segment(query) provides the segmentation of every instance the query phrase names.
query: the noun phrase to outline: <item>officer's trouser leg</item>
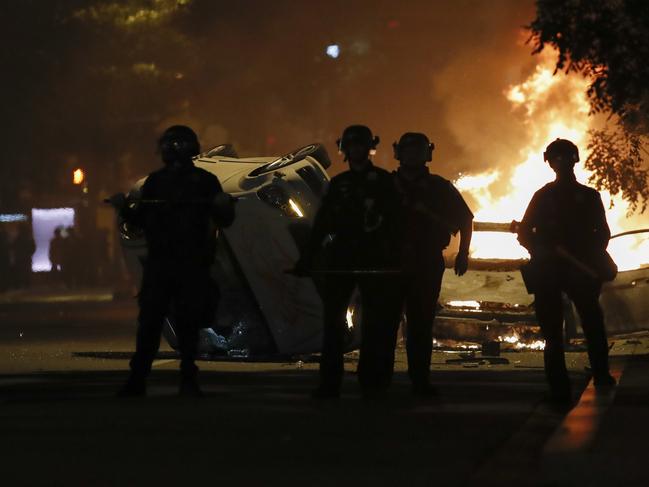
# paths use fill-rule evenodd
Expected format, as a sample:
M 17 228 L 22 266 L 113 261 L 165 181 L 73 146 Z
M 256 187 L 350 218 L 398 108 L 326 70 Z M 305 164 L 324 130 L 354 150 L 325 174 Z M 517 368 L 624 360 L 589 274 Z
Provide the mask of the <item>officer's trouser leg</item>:
M 160 276 L 156 277 L 149 275 L 145 272 L 142 288 L 139 297 L 140 308 L 136 341 L 136 351 L 130 362 L 132 375 L 142 379 L 148 375 L 153 361 L 159 348 L 161 334 L 165 316 L 167 312 L 171 295 L 168 282 Z
M 565 393 L 570 387 L 569 379 L 565 363 L 565 359 L 563 335 L 563 315 L 561 289 L 557 287 L 541 290 L 535 294 L 535 305 L 536 313 L 545 341 L 544 357 L 546 378 L 553 392 L 560 394 Z
M 597 283 L 590 286 L 584 285 L 571 287 L 568 291 L 568 294 L 573 301 L 581 319 L 582 327 L 587 341 L 588 353 L 592 371 L 594 378 L 607 377 L 609 374 L 608 351 L 608 344 L 602 309 L 599 303 L 600 286 Z
M 363 313 L 361 327 L 362 341 L 358 368 L 359 382 L 362 389 L 369 392 L 386 390 L 391 383 L 394 366 L 394 357 L 402 304 L 399 292 L 399 284 L 396 279 L 390 278 L 373 277 L 361 280 L 360 287 Z
M 323 343 L 320 364 L 320 388 L 335 391 L 339 390 L 342 382 L 344 367 L 344 339 L 346 331 L 346 314 L 356 282 L 353 278 L 345 277 L 328 277 L 324 287 L 323 303 L 324 311 Z
M 215 284 L 210 278 L 209 268 L 185 268 L 178 271 L 177 286 L 174 300 L 178 330 L 178 343 L 181 356 L 181 372 L 185 377 L 194 378 L 199 370 L 195 363 L 197 353 L 200 329 L 209 325 L 212 317 L 212 313 L 206 313 L 206 309 L 214 305 L 209 302 L 212 298 L 210 294 L 214 292 Z
M 177 330 L 178 346 L 181 357 L 181 362 L 180 367 L 182 375 L 188 377 L 195 377 L 199 369 L 195 364 L 195 358 L 197 354 L 197 350 L 199 337 L 199 325 L 196 314 L 193 309 L 177 302 L 176 310 L 178 315 L 176 316 Z
M 434 319 L 441 286 L 443 267 L 428 275 L 414 278 L 406 285 L 406 298 L 405 302 L 407 321 L 407 344 L 408 372 L 414 387 L 426 387 L 430 381 L 430 368 L 432 349 Z

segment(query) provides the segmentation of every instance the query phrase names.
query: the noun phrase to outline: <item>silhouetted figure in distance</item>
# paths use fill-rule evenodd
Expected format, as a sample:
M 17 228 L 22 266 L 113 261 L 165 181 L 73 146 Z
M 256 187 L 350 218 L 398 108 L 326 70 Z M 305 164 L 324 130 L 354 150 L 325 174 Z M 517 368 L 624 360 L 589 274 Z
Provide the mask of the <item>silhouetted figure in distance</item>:
M 308 275 L 313 268 L 314 260 L 326 241 L 323 297 L 324 313 L 323 345 L 320 366 L 320 384 L 313 394 L 316 399 L 339 398 L 343 372 L 344 339 L 347 327 L 346 314 L 354 288 L 359 287 L 362 302 L 361 345 L 358 373 L 363 397 L 374 398 L 384 394 L 391 381 L 394 358 L 394 347 L 390 339 L 385 339 L 385 332 L 396 328 L 390 323 L 395 313 L 388 307 L 395 301 L 388 298 L 390 278 L 384 270 L 394 270 L 399 263 L 395 243 L 399 198 L 390 173 L 375 166 L 370 159 L 370 154 L 379 141 L 367 126 L 353 125 L 346 128 L 338 142 L 339 147 L 351 169 L 332 178 L 315 218 L 308 245 L 304 248 L 294 271 L 299 275 Z
M 51 265 L 51 272 L 56 281 L 60 280 L 60 276 L 62 275 L 63 271 L 64 249 L 65 245 L 65 240 L 62 234 L 62 227 L 57 227 L 54 231 L 54 235 L 50 242 L 49 251 L 49 258 Z
M 19 228 L 16 237 L 12 243 L 13 257 L 13 274 L 17 288 L 27 288 L 30 284 L 30 278 L 32 270 L 32 258 L 36 249 L 36 245 L 32 233 L 31 224 L 22 224 Z
M 223 191 L 217 178 L 209 172 L 195 166 L 192 158 L 200 153 L 199 139 L 190 128 L 185 126 L 172 126 L 163 133 L 158 144 L 164 167 L 148 176 L 141 190 L 141 203 L 133 207 L 127 205 L 124 194 L 114 195 L 110 200 L 126 221 L 144 230 L 148 250 L 139 297 L 140 311 L 135 353 L 130 363 L 131 372 L 127 382 L 120 392 L 121 396 L 145 395 L 145 381 L 158 350 L 164 319 L 172 309 L 177 327 L 178 342 L 181 356 L 181 378 L 179 394 L 190 396 L 203 396 L 197 381 L 198 368 L 195 364 L 200 325 L 205 318 L 205 309 L 213 309 L 211 303 L 215 286 L 210 275 L 210 268 L 214 260 L 217 228 L 230 226 L 234 219 L 233 199 Z
M 524 273 L 528 290 L 534 293 L 536 314 L 546 342 L 544 352 L 545 370 L 553 401 L 568 405 L 572 403 L 572 393 L 564 356 L 562 291 L 572 300 L 580 316 L 586 340 L 595 386 L 612 386 L 616 382 L 609 372 L 607 337 L 599 298 L 602 282 L 614 278 L 616 269 L 606 252 L 610 233 L 600 195 L 597 191 L 577 182 L 573 168 L 579 160 L 578 148 L 569 140 L 557 139 L 546 148 L 544 157 L 556 174 L 556 180 L 546 185 L 534 194 L 519 228 L 519 241 L 530 252 L 531 261 Z
M 402 264 L 403 274 L 397 295 L 400 302 L 400 308 L 405 306 L 407 322 L 406 333 L 408 368 L 414 395 L 422 397 L 436 396 L 436 389 L 430 385 L 430 369 L 433 335 L 433 325 L 445 267 L 443 251 L 450 243 L 451 236 L 460 231 L 460 247 L 455 262 L 455 273 L 460 276 L 465 274 L 468 268 L 470 242 L 472 237 L 472 227 L 473 215 L 463 198 L 450 181 L 429 172 L 426 163 L 431 161 L 434 146 L 424 133 L 406 133 L 393 145 L 395 158 L 401 163 L 395 174 L 396 185 L 402 195 Z

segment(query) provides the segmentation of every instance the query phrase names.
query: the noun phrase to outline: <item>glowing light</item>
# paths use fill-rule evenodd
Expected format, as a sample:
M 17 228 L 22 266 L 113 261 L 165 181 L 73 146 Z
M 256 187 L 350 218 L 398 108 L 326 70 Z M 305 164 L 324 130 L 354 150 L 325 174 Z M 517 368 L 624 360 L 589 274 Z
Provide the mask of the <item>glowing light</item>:
M 4 223 L 15 222 L 27 221 L 28 219 L 27 215 L 23 214 L 0 214 L 0 222 Z
M 545 346 L 545 340 L 535 340 L 531 342 L 525 342 L 521 341 L 518 335 L 513 334 L 506 336 L 499 336 L 498 341 L 506 343 L 513 345 L 518 350 L 544 350 Z
M 289 199 L 289 204 L 294 213 L 300 218 L 304 217 L 303 211 L 300 207 L 293 199 Z
M 446 304 L 451 307 L 466 308 L 476 309 L 480 309 L 480 304 L 478 301 L 472 300 L 463 301 L 459 300 L 453 300 L 455 301 L 450 301 Z
M 348 329 L 352 329 L 354 326 L 353 317 L 354 311 L 352 308 L 348 308 L 346 312 L 346 322 Z
M 82 184 L 84 182 L 85 178 L 85 174 L 83 170 L 79 168 L 78 168 L 73 171 L 73 184 L 78 185 Z
M 53 237 L 54 231 L 57 227 L 68 227 L 74 225 L 75 213 L 75 209 L 70 208 L 39 209 L 35 208 L 31 211 L 33 235 L 36 245 L 36 250 L 32 257 L 32 269 L 34 272 L 51 271 L 51 263 L 49 259 L 49 248 L 50 242 Z
M 326 47 L 326 54 L 331 58 L 336 59 L 339 57 L 340 53 L 340 46 L 336 44 L 331 44 Z
M 543 340 L 535 340 L 535 341 L 528 343 L 524 343 L 520 342 L 516 344 L 516 348 L 518 349 L 539 350 L 544 350 L 545 348 L 545 341 Z
M 501 336 L 498 337 L 499 341 L 508 343 L 513 344 L 520 342 L 518 336 L 514 335 L 510 335 L 512 336 L 499 337 Z
M 642 235 L 637 235 L 621 237 L 611 240 L 608 250 L 614 259 L 620 271 L 632 270 L 640 267 L 644 264 L 649 263 L 649 233 Z

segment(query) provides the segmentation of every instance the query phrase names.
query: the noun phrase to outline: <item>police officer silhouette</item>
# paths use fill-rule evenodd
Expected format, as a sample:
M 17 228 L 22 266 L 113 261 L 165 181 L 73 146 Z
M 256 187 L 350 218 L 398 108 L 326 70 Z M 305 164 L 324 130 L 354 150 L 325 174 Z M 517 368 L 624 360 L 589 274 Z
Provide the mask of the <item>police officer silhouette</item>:
M 379 141 L 367 126 L 353 125 L 346 128 L 338 142 L 339 147 L 349 165 L 348 170 L 332 178 L 315 218 L 309 241 L 295 267 L 295 272 L 302 275 L 312 273 L 316 257 L 324 252 L 325 266 L 320 270 L 324 283 L 323 287 L 324 323 L 322 355 L 320 365 L 320 384 L 313 394 L 315 398 L 339 398 L 343 369 L 344 340 L 346 329 L 346 314 L 354 288 L 359 287 L 362 305 L 362 342 L 358 369 L 359 383 L 364 397 L 371 398 L 383 395 L 391 381 L 395 350 L 390 339 L 384 340 L 385 332 L 395 329 L 389 321 L 395 319 L 390 304 L 388 282 L 398 265 L 396 247 L 399 197 L 390 173 L 374 165 L 369 157 Z
M 520 243 L 531 253 L 530 264 L 524 270 L 524 276 L 529 291 L 534 294 L 536 312 L 546 343 L 544 353 L 545 370 L 553 401 L 569 405 L 573 399 L 564 354 L 562 293 L 566 294 L 573 302 L 580 317 L 587 344 L 595 387 L 610 387 L 616 383 L 609 371 L 607 338 L 599 298 L 602 282 L 613 279 L 617 270 L 606 250 L 610 237 L 610 233 L 600 195 L 597 191 L 578 182 L 573 169 L 579 160 L 578 148 L 568 140 L 556 139 L 545 149 L 544 158 L 556 174 L 556 179 L 535 193 L 526 211 L 518 230 Z
M 148 252 L 143 268 L 143 276 L 139 299 L 140 308 L 135 353 L 130 362 L 130 375 L 119 396 L 137 396 L 146 394 L 146 380 L 159 347 L 164 318 L 172 311 L 177 325 L 179 347 L 181 356 L 181 377 L 179 394 L 191 396 L 202 396 L 197 380 L 198 369 L 195 363 L 199 329 L 206 319 L 206 310 L 214 309 L 215 285 L 210 278 L 210 267 L 214 260 L 217 228 L 231 225 L 234 218 L 234 208 L 230 196 L 223 192 L 218 179 L 209 172 L 193 165 L 193 157 L 199 154 L 200 146 L 196 134 L 188 127 L 179 125 L 168 128 L 159 139 L 158 149 L 165 167 L 150 174 L 141 188 L 141 203 L 127 206 L 125 197 L 122 193 L 111 197 L 111 202 L 126 221 L 144 230 Z
M 449 244 L 452 235 L 460 231 L 460 246 L 455 261 L 455 273 L 460 276 L 466 273 L 468 267 L 473 215 L 462 197 L 450 181 L 429 172 L 426 164 L 432 160 L 434 146 L 425 134 L 409 132 L 402 135 L 399 141 L 393 144 L 394 155 L 400 164 L 395 174 L 396 183 L 401 195 L 402 251 L 402 265 L 403 273 L 397 296 L 406 313 L 406 343 L 409 375 L 411 379 L 413 394 L 422 397 L 435 396 L 436 390 L 430 383 L 430 371 L 433 324 L 438 302 L 445 266 L 443 251 Z

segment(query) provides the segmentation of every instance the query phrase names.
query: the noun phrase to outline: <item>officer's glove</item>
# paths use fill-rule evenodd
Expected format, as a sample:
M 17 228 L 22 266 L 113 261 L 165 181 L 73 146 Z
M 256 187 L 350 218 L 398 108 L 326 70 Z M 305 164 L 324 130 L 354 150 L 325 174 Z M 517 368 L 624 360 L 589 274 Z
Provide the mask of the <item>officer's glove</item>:
M 235 218 L 235 209 L 234 204 L 237 200 L 229 194 L 224 192 L 220 192 L 214 196 L 212 203 L 212 208 L 214 216 L 218 226 L 225 228 L 231 226 Z
M 118 211 L 122 211 L 125 208 L 127 203 L 127 199 L 124 193 L 116 193 L 105 201 Z
M 469 256 L 468 252 L 464 251 L 457 254 L 454 267 L 456 275 L 461 276 L 467 272 L 468 268 L 469 260 Z

